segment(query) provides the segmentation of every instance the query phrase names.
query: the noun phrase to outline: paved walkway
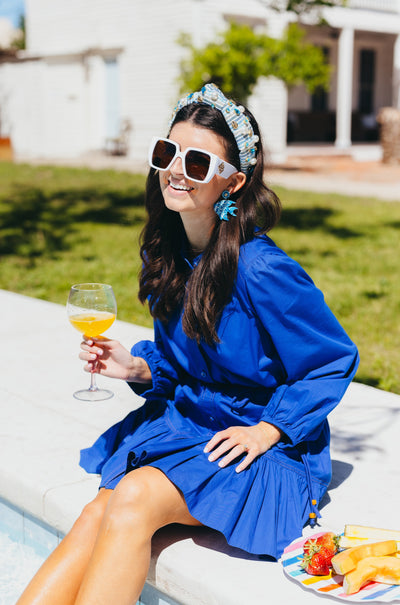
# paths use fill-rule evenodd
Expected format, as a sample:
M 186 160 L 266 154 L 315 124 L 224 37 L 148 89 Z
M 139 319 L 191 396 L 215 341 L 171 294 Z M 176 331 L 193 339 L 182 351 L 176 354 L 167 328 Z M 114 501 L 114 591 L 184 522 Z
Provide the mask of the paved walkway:
M 77 401 L 72 396 L 73 390 L 87 386 L 88 380 L 78 356 L 80 336 L 69 324 L 64 306 L 0 290 L 0 308 L 4 319 L 1 330 L 2 344 L 0 351 L 0 496 L 31 513 L 62 532 L 68 531 L 83 505 L 97 494 L 98 478 L 87 474 L 78 466 L 79 450 L 92 443 L 98 434 L 142 402 L 125 383 L 100 377 L 99 384 L 111 387 L 115 393 L 114 399 L 93 404 Z M 342 531 L 346 523 L 381 526 L 400 529 L 398 506 L 400 498 L 400 473 L 398 461 L 400 456 L 400 396 L 378 390 L 361 384 L 353 383 L 339 406 L 330 416 L 332 435 L 333 481 L 323 501 L 321 528 Z M 188 605 L 289 605 L 322 605 L 322 598 L 285 577 L 280 564 L 260 559 L 228 546 L 221 535 L 205 528 L 186 528 L 178 525 L 159 532 L 154 540 L 149 582 L 180 603 Z M 152 338 L 152 330 L 118 321 L 111 327 L 109 335 L 129 346 L 138 340 Z M 171 603 L 170 598 L 152 603 Z
M 266 179 L 272 186 L 279 185 L 292 189 L 317 192 L 336 193 L 354 196 L 366 196 L 389 201 L 400 201 L 400 165 L 387 165 L 378 160 L 356 161 L 349 156 L 343 155 L 290 155 L 283 166 L 272 166 L 267 170 Z

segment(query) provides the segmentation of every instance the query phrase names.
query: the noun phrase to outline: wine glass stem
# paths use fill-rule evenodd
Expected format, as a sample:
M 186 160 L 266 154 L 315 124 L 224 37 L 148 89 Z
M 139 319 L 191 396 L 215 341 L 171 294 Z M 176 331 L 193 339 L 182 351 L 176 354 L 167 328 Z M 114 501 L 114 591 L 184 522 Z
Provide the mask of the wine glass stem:
M 91 380 L 90 384 L 89 391 L 97 391 L 98 389 L 96 381 L 96 376 L 95 369 L 94 367 L 91 373 Z

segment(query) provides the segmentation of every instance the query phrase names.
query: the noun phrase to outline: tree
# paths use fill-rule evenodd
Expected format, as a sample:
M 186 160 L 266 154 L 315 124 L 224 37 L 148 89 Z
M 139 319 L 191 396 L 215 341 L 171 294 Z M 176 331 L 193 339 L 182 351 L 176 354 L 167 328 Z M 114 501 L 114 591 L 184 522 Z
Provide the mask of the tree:
M 311 93 L 319 88 L 328 89 L 330 68 L 321 49 L 303 40 L 306 33 L 296 24 L 289 25 L 283 39 L 275 39 L 260 33 L 255 33 L 250 26 L 231 22 L 228 28 L 218 35 L 217 40 L 200 49 L 195 47 L 190 36 L 182 33 L 178 41 L 188 51 L 188 55 L 181 63 L 181 74 L 180 78 L 182 91 L 199 89 L 204 83 L 213 82 L 224 90 L 225 94 L 245 103 L 260 76 L 274 76 L 284 81 L 288 87 L 303 83 Z
M 282 12 L 294 12 L 300 20 L 303 15 L 312 15 L 316 16 L 317 20 L 322 23 L 325 22 L 320 12 L 324 8 L 329 8 L 339 6 L 345 6 L 348 0 L 261 0 L 259 1 L 267 7 Z
M 11 45 L 14 49 L 18 50 L 22 50 L 26 48 L 26 36 L 25 17 L 24 15 L 20 15 L 19 19 L 19 23 L 18 30 L 19 30 L 18 35 Z

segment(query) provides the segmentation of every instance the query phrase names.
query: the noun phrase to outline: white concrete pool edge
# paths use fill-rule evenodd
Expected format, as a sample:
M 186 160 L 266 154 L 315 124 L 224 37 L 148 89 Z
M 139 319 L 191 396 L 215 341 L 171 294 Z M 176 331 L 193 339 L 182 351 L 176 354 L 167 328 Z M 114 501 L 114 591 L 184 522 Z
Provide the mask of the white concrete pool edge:
M 87 384 L 88 376 L 83 373 L 78 357 L 79 336 L 67 322 L 65 307 L 0 290 L 0 307 L 3 319 L 0 358 L 2 377 L 0 387 L 0 496 L 63 533 L 68 531 L 84 504 L 97 493 L 98 479 L 88 475 L 78 466 L 79 450 L 93 442 L 101 431 L 124 416 L 141 402 L 125 384 L 99 378 L 115 391 L 115 397 L 107 402 L 88 404 L 73 399 L 71 392 Z M 340 406 L 331 415 L 334 478 L 322 510 L 321 526 L 341 531 L 347 522 L 398 528 L 397 503 L 400 494 L 400 479 L 397 460 L 400 452 L 400 397 L 353 382 Z M 274 605 L 286 605 L 291 599 L 298 604 L 320 601 L 320 597 L 296 585 L 285 577 L 279 564 L 256 559 L 229 548 L 220 536 L 206 529 L 174 527 L 161 532 L 155 539 L 149 583 L 179 602 L 192 605 L 241 605 L 246 602 L 256 605 L 273 600 Z M 152 330 L 117 321 L 108 334 L 129 346 L 139 339 L 152 337 Z

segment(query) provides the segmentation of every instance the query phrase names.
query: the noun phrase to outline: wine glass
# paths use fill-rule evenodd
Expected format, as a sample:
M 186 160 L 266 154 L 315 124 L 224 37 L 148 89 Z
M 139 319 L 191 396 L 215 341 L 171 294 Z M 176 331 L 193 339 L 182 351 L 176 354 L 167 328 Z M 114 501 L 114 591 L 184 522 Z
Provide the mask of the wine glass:
M 113 290 L 111 285 L 98 283 L 84 283 L 71 286 L 67 304 L 67 314 L 72 326 L 89 338 L 95 338 L 101 335 L 112 325 L 116 318 L 117 306 Z M 111 398 L 114 393 L 110 390 L 97 388 L 96 379 L 94 369 L 91 373 L 91 382 L 89 388 L 77 391 L 72 395 L 77 399 L 87 401 L 98 401 Z

